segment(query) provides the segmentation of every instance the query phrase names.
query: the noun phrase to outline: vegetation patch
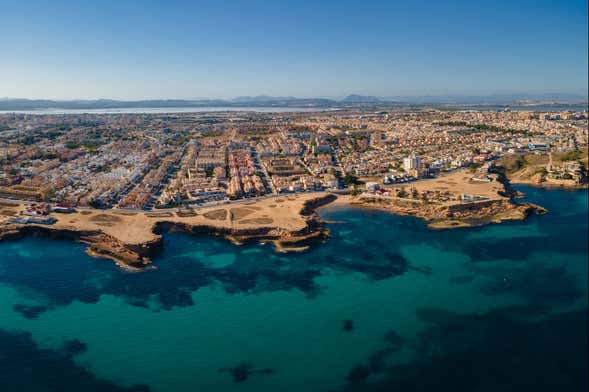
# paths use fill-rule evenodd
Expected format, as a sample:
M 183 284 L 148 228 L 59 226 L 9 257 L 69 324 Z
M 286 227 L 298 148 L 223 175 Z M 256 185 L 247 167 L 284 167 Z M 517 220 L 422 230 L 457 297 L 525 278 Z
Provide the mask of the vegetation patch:
M 99 214 L 89 218 L 90 221 L 96 223 L 103 223 L 101 224 L 108 223 L 118 223 L 122 222 L 122 219 L 118 217 L 113 215 L 103 214 Z
M 243 224 L 270 224 L 274 222 L 274 220 L 270 218 L 254 218 L 252 219 L 245 219 L 238 222 L 238 223 Z
M 208 219 L 213 220 L 225 220 L 227 217 L 227 210 L 223 209 L 216 209 L 218 210 L 214 210 L 204 213 L 203 216 Z
M 231 208 L 230 213 L 231 211 L 231 218 L 235 220 L 240 220 L 251 214 L 255 212 L 255 210 L 249 207 L 237 207 L 235 208 Z

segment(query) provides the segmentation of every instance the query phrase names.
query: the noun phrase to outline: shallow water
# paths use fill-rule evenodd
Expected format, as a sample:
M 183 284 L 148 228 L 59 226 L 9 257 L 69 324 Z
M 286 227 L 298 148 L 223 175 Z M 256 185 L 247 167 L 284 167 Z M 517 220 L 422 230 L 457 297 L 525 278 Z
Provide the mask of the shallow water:
M 418 219 L 356 209 L 323 208 L 322 216 L 331 221 L 331 239 L 301 254 L 277 254 L 268 244 L 237 247 L 221 239 L 172 233 L 165 235 L 165 251 L 153 260 L 158 269 L 137 274 L 121 272 L 112 262 L 86 256 L 82 245 L 42 238 L 0 243 L 0 384 L 21 391 L 60 390 L 120 391 L 129 390 L 176 391 L 427 391 L 504 391 L 585 390 L 587 377 L 587 191 L 565 191 L 520 187 L 530 200 L 549 208 L 549 215 L 479 228 L 431 231 Z

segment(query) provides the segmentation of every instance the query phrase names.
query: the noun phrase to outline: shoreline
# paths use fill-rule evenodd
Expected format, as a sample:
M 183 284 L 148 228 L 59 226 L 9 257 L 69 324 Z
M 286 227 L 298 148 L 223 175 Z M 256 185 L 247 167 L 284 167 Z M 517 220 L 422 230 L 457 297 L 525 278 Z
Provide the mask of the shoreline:
M 517 179 L 509 179 L 509 183 L 513 185 L 524 185 L 548 189 L 554 189 L 573 190 L 571 191 L 578 190 L 589 189 L 589 183 L 576 183 L 572 184 L 566 183 L 560 183 L 547 181 L 539 182 L 531 180 Z
M 47 237 L 62 238 L 87 245 L 86 253 L 93 257 L 110 259 L 123 269 L 134 272 L 153 267 L 150 259 L 163 249 L 163 234 L 172 231 L 184 232 L 190 234 L 205 234 L 224 238 L 237 245 L 253 241 L 268 242 L 273 243 L 277 251 L 299 251 L 308 249 L 308 245 L 298 245 L 328 235 L 326 230 L 316 211 L 317 208 L 334 200 L 338 197 L 328 193 L 320 196 L 314 195 L 278 196 L 260 201 L 255 201 L 222 207 L 210 207 L 195 211 L 173 213 L 169 211 L 151 212 L 141 212 L 85 210 L 71 214 L 50 214 L 58 220 L 54 225 L 9 223 L 10 214 L 0 225 L 0 240 L 17 240 L 29 235 L 39 235 Z M 15 214 L 23 207 L 19 205 L 13 207 Z
M 386 203 L 358 201 L 352 199 L 346 200 L 339 200 L 324 208 L 355 208 L 368 210 L 385 212 L 400 216 L 408 216 L 420 219 L 425 223 L 428 228 L 433 230 L 476 227 L 513 220 L 524 220 L 532 214 L 542 215 L 549 212 L 546 208 L 529 202 L 521 203 L 517 203 L 512 200 L 498 206 L 500 210 L 495 213 L 487 214 L 474 214 L 471 216 L 456 218 L 436 218 L 416 210 L 412 210 L 399 207 Z M 481 210 L 485 207 L 481 205 Z
M 542 207 L 531 203 L 519 203 L 513 200 L 521 195 L 513 189 L 509 180 L 501 174 L 495 173 L 489 175 L 492 181 L 486 182 L 472 181 L 472 174 L 466 170 L 459 170 L 444 174 L 434 179 L 426 179 L 410 184 L 414 194 L 413 198 L 395 196 L 395 191 L 404 190 L 404 186 L 392 186 L 388 196 L 365 194 L 355 197 L 348 196 L 348 203 L 358 207 L 376 209 L 400 215 L 413 216 L 424 220 L 429 229 L 447 229 L 472 227 L 512 220 L 524 220 L 532 213 L 543 214 L 549 212 Z M 442 200 L 428 200 L 427 194 Z
M 483 200 L 471 202 L 450 201 L 442 203 L 426 203 L 415 200 L 364 194 L 359 196 L 326 194 L 279 195 L 266 199 L 194 210 L 137 212 L 125 211 L 84 210 L 73 214 L 50 214 L 59 220 L 53 225 L 9 223 L 7 218 L 3 223 L 0 215 L 0 240 L 16 240 L 28 235 L 38 235 L 68 239 L 87 245 L 86 253 L 93 257 L 110 259 L 126 271 L 136 272 L 152 268 L 151 259 L 163 249 L 163 235 L 168 232 L 176 231 L 194 235 L 203 234 L 222 237 L 236 245 L 252 242 L 271 243 L 277 252 L 298 252 L 305 251 L 329 237 L 329 232 L 319 214 L 323 208 L 344 207 L 363 208 L 419 218 L 425 221 L 428 228 L 436 230 L 472 227 L 512 220 L 525 220 L 531 213 L 544 214 L 549 212 L 542 207 L 531 203 L 518 203 L 514 201 L 518 194 L 511 189 L 508 178 L 496 175 L 492 183 L 476 184 L 469 182 L 458 183 L 458 178 L 465 178 L 466 171 L 459 171 L 434 179 L 426 179 L 410 184 L 425 189 L 433 189 L 441 184 L 457 182 L 458 189 L 469 189 L 475 187 L 488 197 Z
M 551 153 L 546 155 L 520 154 L 502 157 L 496 161 L 494 171 L 504 177 L 512 184 L 516 184 L 534 186 L 544 188 L 554 188 L 575 190 L 589 188 L 589 181 L 587 181 L 587 172 L 585 158 L 578 156 L 576 160 L 565 160 L 557 153 Z M 563 175 L 562 170 L 569 164 L 576 165 L 576 169 L 566 169 L 574 173 L 567 172 Z M 556 170 L 559 177 L 550 176 L 549 174 L 552 170 Z M 569 174 L 569 178 L 564 178 L 565 174 Z

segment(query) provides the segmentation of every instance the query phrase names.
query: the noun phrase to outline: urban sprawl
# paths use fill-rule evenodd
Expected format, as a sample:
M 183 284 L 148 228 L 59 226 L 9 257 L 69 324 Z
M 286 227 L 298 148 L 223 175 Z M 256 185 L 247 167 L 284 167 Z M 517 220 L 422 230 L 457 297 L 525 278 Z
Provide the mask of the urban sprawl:
M 467 110 L 453 110 L 394 108 L 380 111 L 351 109 L 306 113 L 269 113 L 235 112 L 172 114 L 88 114 L 64 115 L 0 114 L 0 198 L 26 202 L 28 215 L 45 215 L 51 209 L 59 211 L 82 207 L 144 210 L 217 204 L 278 194 L 323 191 L 357 193 L 386 192 L 388 186 L 395 186 L 395 197 L 439 199 L 477 197 L 453 194 L 451 189 L 444 194 L 418 195 L 411 191 L 411 182 L 461 168 L 471 168 L 472 181 L 490 181 L 488 174 L 497 158 L 512 154 L 559 154 L 572 159 L 561 159 L 542 168 L 545 176 L 581 183 L 586 180 L 586 167 L 575 152 L 587 150 L 587 112 L 562 112 Z M 407 183 L 407 188 L 397 185 Z

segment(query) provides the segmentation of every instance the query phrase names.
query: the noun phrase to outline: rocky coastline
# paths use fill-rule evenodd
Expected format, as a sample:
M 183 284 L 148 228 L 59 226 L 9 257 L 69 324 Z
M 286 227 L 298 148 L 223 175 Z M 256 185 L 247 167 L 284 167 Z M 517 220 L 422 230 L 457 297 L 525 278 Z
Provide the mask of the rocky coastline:
M 30 235 L 67 239 L 87 245 L 86 253 L 94 257 L 111 259 L 124 269 L 130 271 L 139 271 L 152 268 L 151 259 L 163 249 L 163 234 L 174 231 L 197 235 L 208 235 L 222 237 L 237 245 L 255 241 L 273 244 L 278 252 L 296 252 L 305 250 L 328 237 L 329 232 L 316 209 L 329 204 L 337 204 L 388 211 L 395 214 L 412 216 L 424 219 L 430 229 L 446 229 L 477 226 L 505 221 L 526 219 L 532 213 L 542 214 L 547 212 L 544 208 L 530 203 L 518 203 L 514 200 L 518 195 L 505 176 L 498 175 L 493 190 L 494 197 L 482 201 L 466 202 L 427 203 L 420 200 L 364 194 L 360 196 L 326 194 L 268 198 L 263 201 L 226 206 L 224 210 L 212 207 L 198 212 L 180 212 L 139 213 L 120 211 L 82 211 L 73 218 L 60 217 L 58 224 L 52 225 L 8 223 L 0 223 L 0 240 L 15 240 Z M 133 229 L 139 232 L 132 236 L 127 233 Z
M 399 215 L 404 215 L 417 217 L 426 221 L 429 228 L 434 229 L 446 229 L 481 226 L 492 223 L 499 223 L 509 220 L 524 220 L 532 213 L 543 214 L 548 212 L 545 208 L 529 203 L 517 203 L 512 200 L 496 200 L 473 203 L 459 204 L 450 206 L 446 205 L 440 206 L 436 205 L 416 204 L 412 205 L 401 200 L 378 198 L 360 198 L 355 200 L 351 200 L 348 204 L 359 207 L 377 209 L 390 212 Z
M 493 183 L 474 183 L 467 177 L 463 177 L 459 172 L 452 175 L 452 180 L 457 187 L 478 191 L 485 195 L 478 200 L 464 201 L 450 201 L 438 203 L 434 203 L 418 199 L 414 199 L 391 196 L 384 196 L 365 194 L 355 197 L 349 197 L 348 204 L 359 207 L 377 209 L 400 215 L 405 215 L 417 217 L 426 221 L 429 228 L 434 229 L 449 229 L 480 226 L 492 223 L 499 223 L 510 220 L 523 220 L 533 213 L 540 215 L 548 212 L 545 208 L 531 203 L 521 203 L 514 200 L 522 195 L 513 188 L 508 178 L 502 173 L 496 173 L 492 175 Z M 446 181 L 439 179 L 435 180 L 424 180 L 421 184 L 430 183 L 422 188 L 424 190 L 445 189 Z
M 330 194 L 318 196 L 304 201 L 299 211 L 299 215 L 303 224 L 301 228 L 292 230 L 286 228 L 262 225 L 244 228 L 223 226 L 214 224 L 192 224 L 188 222 L 181 222 L 164 219 L 151 222 L 151 238 L 143 241 L 133 242 L 127 242 L 106 233 L 102 230 L 88 230 L 81 228 L 76 229 L 50 225 L 5 223 L 0 226 L 0 240 L 17 240 L 29 235 L 72 240 L 87 245 L 87 254 L 94 257 L 111 259 L 124 269 L 130 271 L 140 271 L 151 267 L 151 260 L 163 247 L 163 234 L 170 231 L 178 231 L 196 235 L 211 235 L 225 238 L 236 244 L 241 244 L 252 241 L 272 242 L 279 251 L 294 251 L 307 249 L 308 245 L 300 245 L 310 240 L 326 235 L 324 224 L 319 218 L 316 209 L 335 200 L 337 196 Z

